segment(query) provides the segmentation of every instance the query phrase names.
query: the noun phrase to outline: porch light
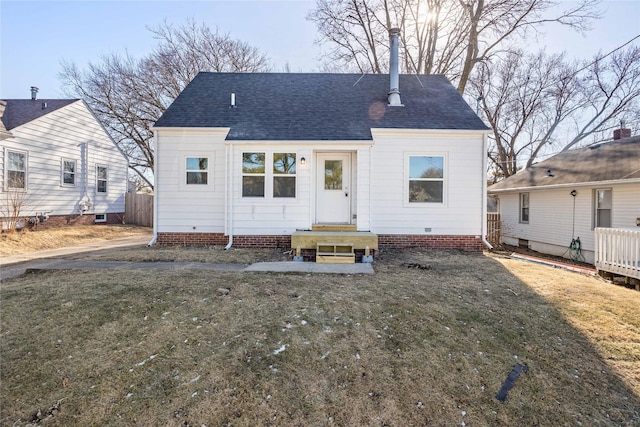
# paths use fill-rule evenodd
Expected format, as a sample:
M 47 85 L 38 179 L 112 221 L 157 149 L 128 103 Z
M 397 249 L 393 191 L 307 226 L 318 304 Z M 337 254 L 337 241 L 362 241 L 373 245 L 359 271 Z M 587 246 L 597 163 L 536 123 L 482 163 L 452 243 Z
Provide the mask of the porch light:
M 301 165 L 305 165 L 306 164 L 306 160 L 305 157 L 301 157 L 300 159 L 300 163 Z

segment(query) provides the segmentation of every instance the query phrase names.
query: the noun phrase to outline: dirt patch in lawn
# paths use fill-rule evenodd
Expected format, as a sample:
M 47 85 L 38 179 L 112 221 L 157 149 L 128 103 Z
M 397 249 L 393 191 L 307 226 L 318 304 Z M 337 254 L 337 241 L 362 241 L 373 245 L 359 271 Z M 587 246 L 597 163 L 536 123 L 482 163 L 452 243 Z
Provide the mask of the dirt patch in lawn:
M 640 398 L 638 345 L 640 341 L 639 292 L 603 283 L 599 279 L 513 260 L 452 252 L 410 250 L 381 252 L 374 265 L 375 275 L 333 275 L 180 271 L 56 271 L 25 275 L 0 284 L 2 311 L 0 327 L 0 426 L 42 422 L 37 414 L 60 425 L 218 426 L 293 425 L 633 425 L 640 422 Z M 515 382 L 504 404 L 494 397 L 517 362 L 529 368 Z M 210 259 L 194 250 L 193 259 Z
M 99 241 L 139 235 L 150 234 L 152 229 L 145 227 L 126 225 L 82 225 L 56 228 L 34 231 L 24 230 L 19 232 L 5 233 L 0 233 L 0 256 L 11 256 L 71 246 Z

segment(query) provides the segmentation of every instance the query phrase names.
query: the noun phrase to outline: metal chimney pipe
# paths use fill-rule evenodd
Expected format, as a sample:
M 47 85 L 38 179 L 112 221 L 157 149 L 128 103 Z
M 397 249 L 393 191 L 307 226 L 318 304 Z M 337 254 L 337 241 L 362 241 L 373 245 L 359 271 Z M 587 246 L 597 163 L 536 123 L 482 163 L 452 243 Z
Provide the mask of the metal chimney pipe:
M 31 88 L 31 98 L 32 100 L 36 100 L 37 98 L 37 94 L 39 90 L 37 87 L 33 86 Z
M 399 88 L 399 44 L 398 40 L 400 32 L 400 28 L 392 28 L 389 30 L 390 42 L 390 67 L 389 71 L 390 79 L 390 89 L 388 95 L 389 106 L 402 106 Z

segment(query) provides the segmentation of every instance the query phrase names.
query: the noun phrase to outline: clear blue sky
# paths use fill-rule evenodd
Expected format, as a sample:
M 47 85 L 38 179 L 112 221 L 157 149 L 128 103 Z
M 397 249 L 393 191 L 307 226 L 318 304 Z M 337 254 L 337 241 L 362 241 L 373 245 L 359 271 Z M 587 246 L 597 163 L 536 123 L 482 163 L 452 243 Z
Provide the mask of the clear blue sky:
M 311 72 L 319 70 L 320 48 L 314 44 L 317 34 L 313 23 L 305 19 L 314 4 L 313 0 L 262 1 L 60 1 L 0 0 L 0 99 L 29 98 L 31 85 L 40 87 L 39 98 L 56 98 L 64 97 L 58 77 L 61 59 L 72 62 L 82 68 L 90 62 L 98 62 L 101 55 L 127 51 L 133 56 L 139 58 L 147 54 L 156 43 L 147 28 L 159 25 L 166 19 L 170 24 L 181 25 L 192 18 L 257 47 L 269 56 L 274 71 L 282 71 L 287 63 L 293 72 Z M 606 52 L 640 34 L 640 0 L 606 0 L 601 3 L 605 18 L 594 23 L 594 29 L 584 36 L 558 27 L 549 27 L 539 43 L 554 52 L 565 50 L 577 58 L 589 58 L 599 51 Z M 560 2 L 568 6 L 573 2 Z

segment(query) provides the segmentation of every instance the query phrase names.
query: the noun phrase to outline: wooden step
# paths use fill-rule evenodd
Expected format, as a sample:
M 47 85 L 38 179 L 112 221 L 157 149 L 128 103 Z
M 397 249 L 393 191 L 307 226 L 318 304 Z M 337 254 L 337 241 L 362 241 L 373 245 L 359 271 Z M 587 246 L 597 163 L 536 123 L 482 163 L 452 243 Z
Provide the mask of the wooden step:
M 353 232 L 357 231 L 357 226 L 354 224 L 312 224 L 312 231 L 344 231 Z
M 316 249 L 316 263 L 355 263 L 355 257 L 353 243 L 349 242 L 318 242 Z

